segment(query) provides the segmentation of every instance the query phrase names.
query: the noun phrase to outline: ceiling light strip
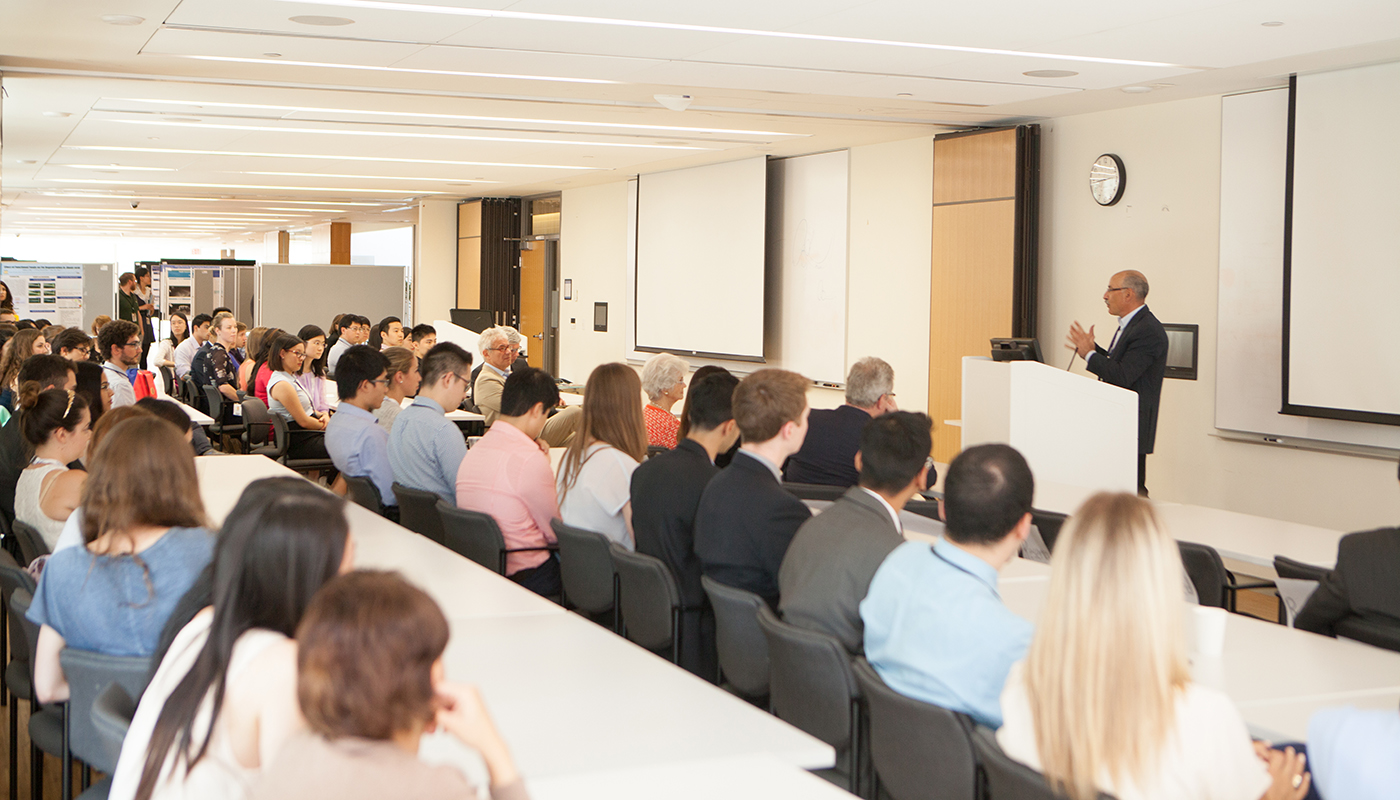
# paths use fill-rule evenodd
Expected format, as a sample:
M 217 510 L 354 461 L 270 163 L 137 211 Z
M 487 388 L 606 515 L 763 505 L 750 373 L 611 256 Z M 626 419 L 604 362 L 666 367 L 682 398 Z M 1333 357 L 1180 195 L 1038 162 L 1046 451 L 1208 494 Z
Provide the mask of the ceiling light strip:
M 323 154 L 254 152 L 112 146 L 72 145 L 63 145 L 63 149 L 109 152 L 135 152 L 165 154 L 200 155 L 268 158 L 291 158 L 367 162 L 404 163 L 517 168 L 527 168 L 569 170 L 607 170 L 607 167 L 567 165 L 536 164 L 507 162 L 465 161 Z
M 447 192 L 437 192 L 418 189 L 364 188 L 321 187 L 312 187 L 277 185 L 262 185 L 182 182 L 150 182 L 123 180 L 108 180 L 101 183 L 112 185 L 206 188 L 219 188 L 249 190 L 292 191 L 343 192 L 366 193 L 392 193 L 410 196 L 432 194 L 452 194 Z M 62 183 L 88 183 L 89 181 L 77 179 L 41 179 L 44 181 Z
M 101 193 L 96 191 L 68 190 L 40 191 L 39 195 L 49 197 L 115 200 L 129 201 L 133 199 L 144 201 L 151 200 L 160 200 L 214 202 L 264 203 L 270 201 L 253 198 L 244 198 L 140 194 L 125 194 Z M 289 199 L 278 199 L 273 202 L 301 205 L 323 206 L 327 205 L 373 207 L 397 204 L 400 200 L 387 200 L 378 202 L 324 201 Z M 267 207 L 271 210 L 321 211 L 323 209 L 282 209 Z
M 539 76 L 519 74 L 473 72 L 346 64 L 261 58 L 248 58 L 219 56 L 147 53 L 146 55 L 157 55 L 220 62 L 268 64 L 280 67 L 295 66 L 359 70 L 462 77 L 507 79 L 552 82 L 587 84 L 619 84 L 623 82 L 602 79 L 574 78 L 555 76 Z
M 502 181 L 459 178 L 437 178 L 406 176 L 359 175 L 301 172 L 253 171 L 228 171 L 220 174 L 236 174 L 270 176 L 334 178 L 340 179 L 424 181 L 469 184 L 498 184 Z

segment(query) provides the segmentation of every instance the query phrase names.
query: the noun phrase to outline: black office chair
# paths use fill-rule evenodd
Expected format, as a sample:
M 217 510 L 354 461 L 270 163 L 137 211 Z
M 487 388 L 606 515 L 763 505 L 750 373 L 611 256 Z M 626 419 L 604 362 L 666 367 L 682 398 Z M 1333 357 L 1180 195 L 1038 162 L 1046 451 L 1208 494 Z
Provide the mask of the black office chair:
M 255 397 L 247 397 L 241 402 L 243 430 L 242 437 L 245 453 L 265 456 L 279 461 L 282 455 L 275 442 L 268 440 L 272 429 L 271 415 L 265 403 Z
M 936 500 L 910 500 L 905 505 L 904 510 L 939 522 L 944 522 L 938 508 L 938 504 Z
M 168 396 L 176 397 L 176 389 L 175 376 L 173 368 L 163 365 L 158 367 L 165 391 Z
M 619 586 L 609 540 L 600 533 L 567 525 L 559 519 L 554 519 L 551 524 L 558 542 L 561 581 L 566 606 L 581 612 L 600 624 L 609 624 L 614 632 L 623 633 L 620 619 Z
M 674 664 L 681 664 L 682 620 L 682 603 L 679 587 L 668 566 L 658 558 L 628 550 L 620 544 L 611 542 L 610 549 L 619 587 L 619 605 L 624 633 L 629 640 L 651 651 L 666 654 Z
M 40 628 L 26 617 L 33 598 L 29 590 L 17 589 L 12 592 L 9 602 L 12 653 L 17 654 L 20 648 L 26 652 L 25 661 L 30 678 L 28 699 L 31 711 L 28 724 L 28 730 L 31 746 L 31 800 L 42 800 L 44 753 L 60 758 L 60 764 L 66 766 L 61 771 L 61 797 L 72 797 L 71 762 L 66 717 L 68 707 L 66 703 L 51 703 L 40 707 L 33 690 L 32 667 Z
M 92 714 L 97 699 L 109 686 L 119 685 L 131 696 L 141 696 L 151 672 L 151 659 L 147 657 L 123 657 L 66 648 L 60 652 L 60 661 L 70 689 L 67 719 L 69 745 L 72 753 L 90 767 L 109 774 L 115 770 L 120 750 L 120 741 L 113 748 L 95 727 Z
M 18 700 L 32 701 L 33 695 L 30 652 L 20 619 L 11 612 L 11 598 L 17 591 L 31 595 L 35 589 L 35 581 L 15 560 L 8 552 L 0 551 L 0 595 L 3 599 L 5 620 L 2 626 L 8 641 L 14 644 L 13 648 L 0 649 L 0 660 L 6 659 L 7 652 L 11 660 L 4 664 L 3 685 L 9 712 L 9 784 L 11 798 L 17 798 L 17 775 L 18 737 Z
M 368 476 L 350 476 L 342 473 L 342 477 L 346 483 L 351 500 L 357 504 L 381 516 L 385 516 L 385 507 L 379 492 L 373 481 Z
M 98 738 L 105 752 L 119 754 L 136 709 L 136 703 L 130 697 L 120 683 L 112 682 L 97 698 L 92 707 L 91 719 Z M 111 773 L 78 796 L 78 800 L 105 800 L 109 794 L 112 777 Z
M 1235 613 L 1238 590 L 1272 588 L 1274 584 L 1268 581 L 1240 582 L 1225 567 L 1222 559 L 1214 548 L 1201 544 L 1178 541 L 1180 556 L 1187 573 L 1196 589 L 1199 605 L 1219 607 Z
M 1032 509 L 1032 524 L 1037 527 L 1047 550 L 1053 554 L 1054 545 L 1064 524 L 1068 519 L 1068 515 L 1059 513 Z
M 646 453 L 646 458 L 651 458 L 651 457 L 671 450 L 672 448 L 661 445 L 648 445 Z
M 396 481 L 392 486 L 393 493 L 399 501 L 400 515 L 400 524 L 407 529 L 421 534 L 439 544 L 443 544 L 444 536 L 442 518 L 437 509 L 437 504 L 440 499 L 436 493 L 407 487 Z
M 1331 570 L 1327 568 L 1298 561 L 1277 554 L 1274 558 L 1274 569 L 1279 578 L 1302 580 L 1321 581 Z
M 720 583 L 704 575 L 701 582 L 714 610 L 721 685 L 735 694 L 762 708 L 768 708 L 770 666 L 767 640 L 757 621 L 758 610 L 766 602 L 756 594 Z
M 228 401 L 215 385 L 210 384 L 200 387 L 204 395 L 208 414 L 214 421 L 211 425 L 206 426 L 210 434 L 216 438 L 210 441 L 216 441 L 224 434 L 241 434 L 244 425 L 241 420 L 235 423 L 227 420 L 227 411 Z
M 1354 640 L 1400 653 L 1400 626 L 1385 623 L 1359 616 L 1349 616 L 1336 623 L 1334 630 L 1337 636 Z
M 781 486 L 787 491 L 802 500 L 835 501 L 845 494 L 849 487 L 833 486 L 792 482 L 784 482 Z
M 828 635 L 784 622 L 764 603 L 758 608 L 757 621 L 767 640 L 770 666 L 770 709 L 780 718 L 832 746 L 837 752 L 836 774 L 853 794 L 861 794 L 864 759 L 861 732 L 860 690 L 852 671 L 850 655 L 839 641 Z
M 290 453 L 290 447 L 293 436 L 300 435 L 300 429 L 292 432 L 286 419 L 278 414 L 271 414 L 275 446 L 280 455 L 279 459 L 282 464 L 295 471 L 304 473 L 332 469 L 335 465 L 329 457 L 319 458 L 293 457 Z M 306 433 L 320 433 L 313 431 L 307 431 Z
M 875 776 L 869 797 L 880 797 L 882 792 L 893 800 L 970 800 L 977 797 L 977 770 L 971 735 L 974 724 L 967 715 L 905 696 L 890 688 L 864 658 L 856 658 L 852 665 L 852 672 L 859 687 L 865 708 L 867 747 Z
M 50 548 L 38 531 L 27 523 L 16 519 L 11 526 L 12 532 L 21 553 L 21 560 L 26 567 L 36 559 L 41 556 L 50 554 Z
M 979 726 L 971 736 L 985 788 L 984 800 L 1064 800 L 1065 796 L 1052 790 L 1041 773 L 1007 756 L 1001 749 L 990 729 Z M 1116 800 L 1110 795 L 1099 793 L 1098 800 Z

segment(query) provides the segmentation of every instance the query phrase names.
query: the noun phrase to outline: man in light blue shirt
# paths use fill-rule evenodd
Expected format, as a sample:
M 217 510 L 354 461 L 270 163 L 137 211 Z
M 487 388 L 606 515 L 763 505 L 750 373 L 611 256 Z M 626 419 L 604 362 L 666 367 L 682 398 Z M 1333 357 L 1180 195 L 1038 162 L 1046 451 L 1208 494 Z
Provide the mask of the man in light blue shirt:
M 457 345 L 445 341 L 431 349 L 420 364 L 421 378 L 419 393 L 413 403 L 397 415 L 389 440 L 389 461 L 398 482 L 409 487 L 433 492 L 450 504 L 456 504 L 456 476 L 467 449 L 463 436 L 455 424 L 445 416 L 445 409 L 456 409 L 461 403 L 469 386 L 472 356 Z
M 387 507 L 397 507 L 397 501 L 392 490 L 394 475 L 388 456 L 388 433 L 370 411 L 382 404 L 387 392 L 388 358 L 368 346 L 358 345 L 347 349 L 341 358 L 336 380 L 340 404 L 325 430 L 324 442 L 327 450 L 337 469 L 349 477 L 369 477 L 379 492 L 381 502 Z
M 994 728 L 1001 726 L 1000 696 L 1011 665 L 1024 657 L 1033 635 L 1033 625 L 1010 611 L 1002 602 L 997 587 L 999 569 L 1015 557 L 1030 531 L 1034 481 L 1026 461 L 1015 449 L 1005 445 L 983 445 L 964 450 L 951 464 L 945 480 L 944 516 L 947 524 L 945 537 L 933 545 L 913 540 L 900 545 L 881 564 L 860 607 L 866 657 L 885 682 L 901 694 L 972 716 L 979 723 Z

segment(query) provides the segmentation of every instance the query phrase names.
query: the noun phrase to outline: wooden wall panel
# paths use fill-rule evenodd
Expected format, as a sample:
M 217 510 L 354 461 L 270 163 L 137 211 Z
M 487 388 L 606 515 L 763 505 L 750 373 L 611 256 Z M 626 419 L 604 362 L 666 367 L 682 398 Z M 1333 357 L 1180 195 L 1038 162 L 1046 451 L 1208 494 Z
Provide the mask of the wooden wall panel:
M 456 307 L 468 309 L 480 308 L 481 270 L 481 240 L 478 236 L 470 238 L 459 238 L 458 243 L 457 274 L 457 290 Z
M 1014 128 L 978 134 L 936 139 L 934 151 L 934 204 L 1014 197 L 1016 189 L 1016 156 L 1017 132 Z
M 351 224 L 347 222 L 331 222 L 330 227 L 330 255 L 328 263 L 335 264 L 349 265 L 352 261 L 351 244 Z
M 479 200 L 458 204 L 458 238 L 477 237 L 481 236 L 481 210 L 482 206 Z

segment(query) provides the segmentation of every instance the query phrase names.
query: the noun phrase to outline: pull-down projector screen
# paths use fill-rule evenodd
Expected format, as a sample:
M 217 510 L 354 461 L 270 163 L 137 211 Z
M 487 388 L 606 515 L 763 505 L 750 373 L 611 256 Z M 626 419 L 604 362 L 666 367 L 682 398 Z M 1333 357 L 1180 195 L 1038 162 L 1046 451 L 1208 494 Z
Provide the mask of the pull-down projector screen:
M 639 176 L 636 258 L 636 349 L 761 361 L 764 355 L 764 276 L 766 208 L 766 158 L 761 157 L 728 163 Z
M 1400 425 L 1400 254 L 1400 147 L 1395 136 L 1400 127 L 1400 62 L 1296 78 L 1291 144 L 1291 260 L 1285 252 L 1283 413 Z

